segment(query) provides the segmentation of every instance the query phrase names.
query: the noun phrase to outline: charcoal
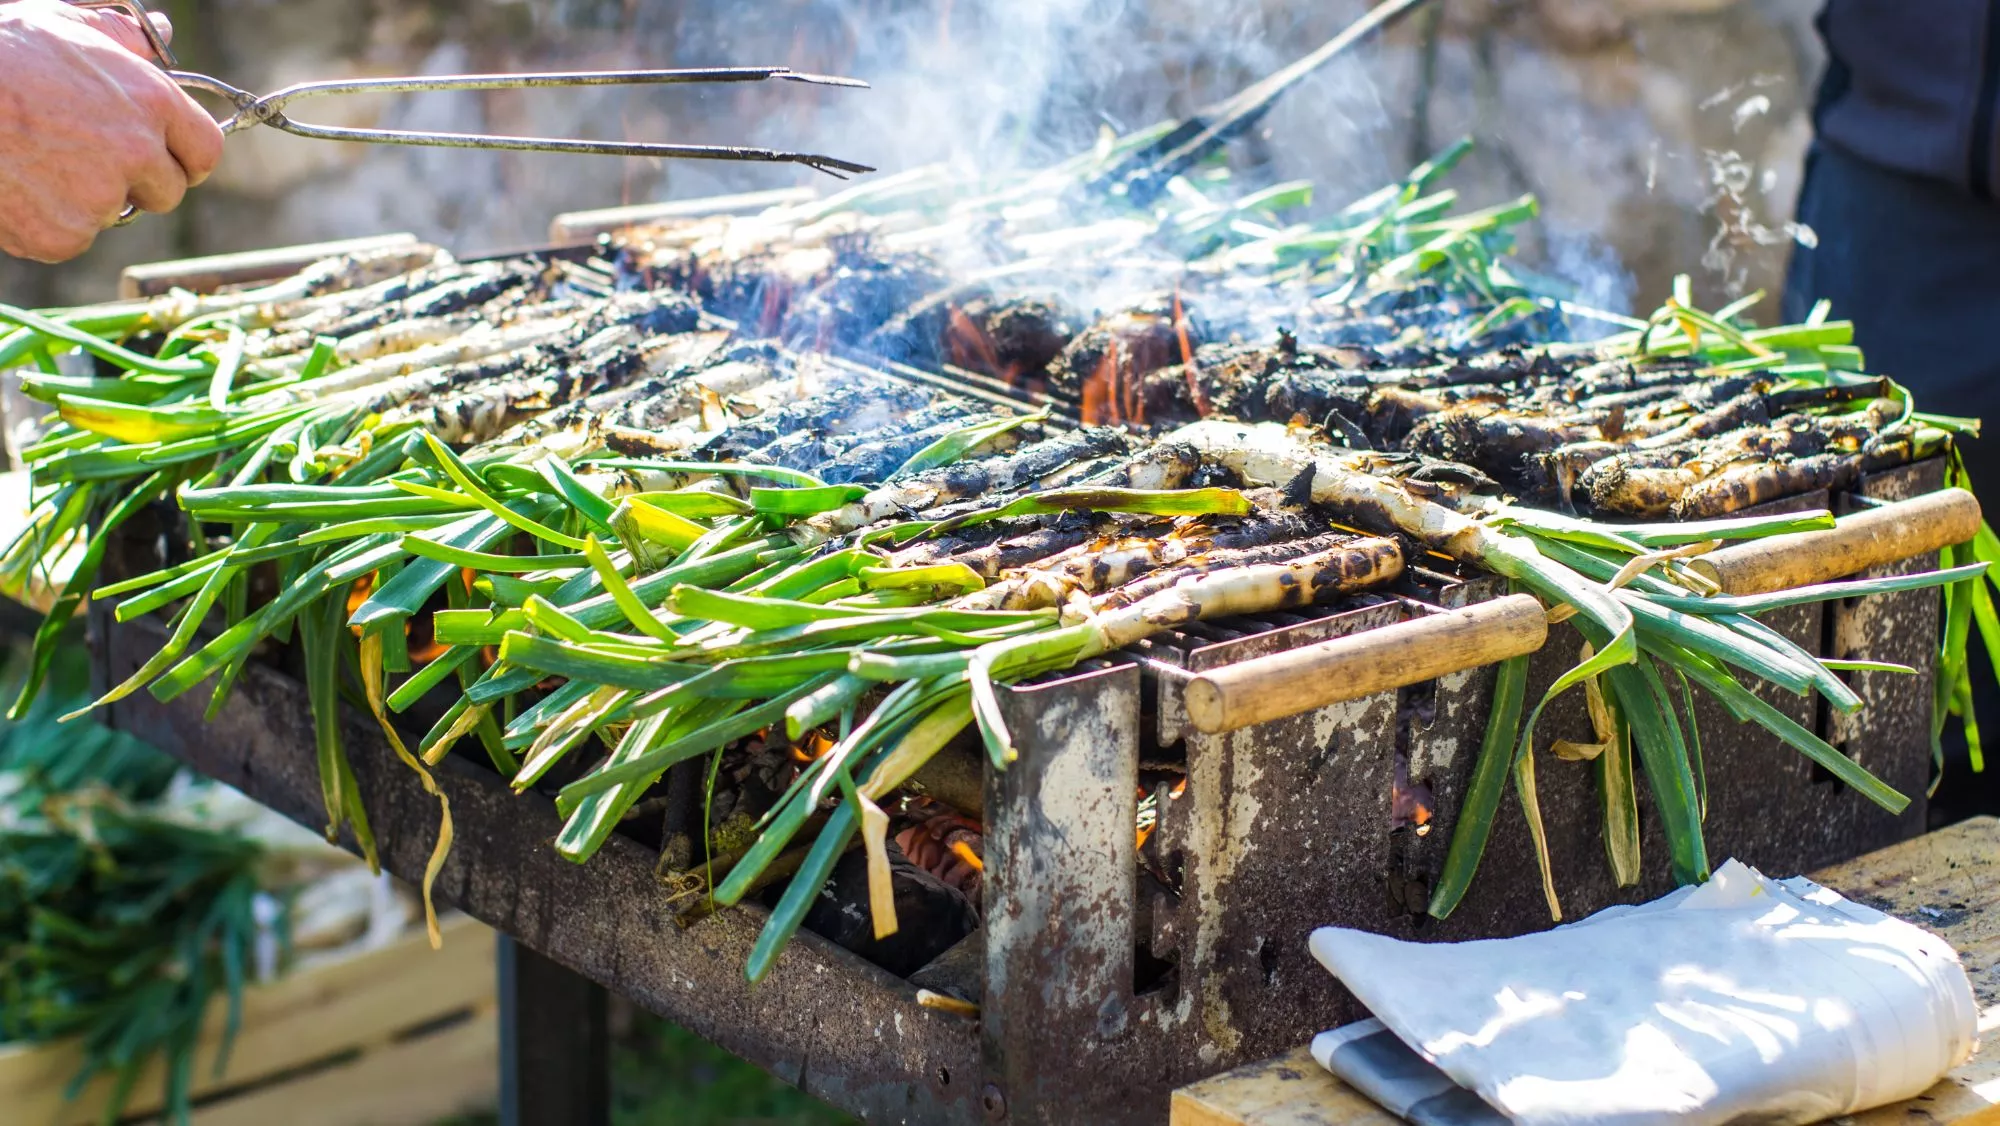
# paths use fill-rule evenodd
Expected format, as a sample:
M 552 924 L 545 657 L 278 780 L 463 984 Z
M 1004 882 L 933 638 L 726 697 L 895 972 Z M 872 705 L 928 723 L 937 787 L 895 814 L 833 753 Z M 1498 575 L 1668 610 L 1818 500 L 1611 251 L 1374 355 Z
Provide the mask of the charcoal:
M 1040 481 L 1084 460 L 1108 454 L 1125 454 L 1133 448 L 1132 440 L 1119 431 L 1101 427 L 1085 427 L 1021 447 L 1007 455 L 960 462 L 934 469 L 908 481 L 915 486 L 935 487 L 940 501 L 977 500 L 986 503 L 1036 486 Z
M 870 334 L 862 346 L 866 352 L 887 361 L 911 365 L 926 370 L 936 371 L 946 362 L 945 333 L 951 322 L 952 304 L 933 295 L 899 312 Z
M 1185 364 L 1163 368 L 1144 377 L 1142 391 L 1146 418 L 1156 425 L 1169 425 L 1214 415 L 1250 421 L 1303 422 L 1324 425 L 1331 414 L 1351 419 L 1365 413 L 1369 388 L 1367 377 L 1347 366 L 1349 357 L 1335 350 L 1299 347 L 1294 339 L 1284 335 L 1275 345 L 1254 347 L 1232 344 L 1208 345 L 1195 352 L 1195 378 L 1190 380 Z M 1201 388 L 1202 402 L 1195 398 L 1196 385 Z
M 1415 423 L 1401 444 L 1402 449 L 1430 457 L 1464 463 L 1509 484 L 1521 484 L 1530 468 L 1533 456 L 1558 446 L 1599 437 L 1598 428 L 1587 421 L 1557 419 L 1546 414 L 1519 412 L 1483 405 L 1472 409 L 1439 411 Z
M 836 864 L 830 880 L 815 898 L 804 919 L 803 927 L 899 976 L 906 977 L 917 972 L 958 943 L 979 925 L 974 904 L 961 892 L 910 862 L 893 840 L 887 843 L 899 930 L 886 939 L 875 939 L 869 905 L 866 852 L 852 849 Z
M 539 270 L 525 263 L 511 268 L 504 268 L 489 274 L 472 276 L 416 294 L 393 309 L 394 318 L 399 320 L 441 316 L 482 306 L 501 298 L 517 296 L 514 291 L 527 287 L 538 279 Z
M 815 474 L 846 452 L 845 445 L 815 434 L 799 434 L 790 436 L 746 456 L 745 460 Z
M 899 415 L 893 408 L 877 401 L 865 401 L 865 410 L 851 417 L 839 431 L 817 427 L 795 430 L 743 454 L 747 460 L 813 472 L 850 451 L 908 437 L 912 430 L 926 430 L 949 422 L 953 428 L 974 409 L 956 398 L 931 401 L 911 412 Z
M 699 305 L 689 296 L 663 290 L 640 294 L 619 294 L 604 304 L 599 323 L 602 327 L 617 324 L 628 325 L 649 336 L 686 333 L 695 330 L 699 325 L 701 313 Z
M 981 295 L 953 309 L 944 329 L 944 356 L 952 364 L 1014 382 L 1043 377 L 1078 332 L 1071 316 L 1061 304 L 1051 299 L 1028 297 L 1003 299 Z
M 1418 424 L 1432 415 L 1468 405 L 1482 403 L 1500 407 L 1507 402 L 1507 396 L 1495 386 L 1476 384 L 1425 390 L 1415 390 L 1397 386 L 1379 387 L 1370 397 L 1361 424 L 1379 449 L 1399 449 Z
M 549 410 L 627 384 L 647 369 L 645 351 L 634 344 L 575 362 L 567 362 L 544 355 L 534 366 L 525 365 L 517 376 L 498 384 L 485 383 L 459 395 L 437 397 L 418 414 L 426 429 L 448 443 L 480 442 L 523 420 L 539 417 Z
M 656 287 L 692 292 L 710 312 L 736 322 L 741 331 L 756 336 L 771 336 L 780 330 L 794 300 L 833 268 L 833 255 L 823 248 L 784 248 L 733 255 L 716 254 L 700 257 L 683 249 L 649 254 L 631 267 Z

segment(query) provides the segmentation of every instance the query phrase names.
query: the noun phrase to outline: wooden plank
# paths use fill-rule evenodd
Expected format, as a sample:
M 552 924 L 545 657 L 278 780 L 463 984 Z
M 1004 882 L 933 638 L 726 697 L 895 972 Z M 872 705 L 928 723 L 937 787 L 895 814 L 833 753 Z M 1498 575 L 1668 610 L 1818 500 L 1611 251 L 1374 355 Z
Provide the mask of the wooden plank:
M 1981 1009 L 1980 1032 L 1984 1040 L 2000 1030 L 2000 819 L 1973 819 L 1815 873 L 1812 879 L 1859 902 L 1893 914 L 1946 938 L 1960 954 Z M 1171 1126 L 1383 1126 L 1400 1121 L 1320 1067 L 1305 1047 L 1176 1090 L 1172 1099 Z M 1908 1126 L 1926 1123 L 2000 1123 L 2000 1048 L 1987 1048 L 1918 1098 L 1845 1119 L 1861 1126 Z
M 119 282 L 119 299 L 130 300 L 161 295 L 176 287 L 208 294 L 224 287 L 283 278 L 318 260 L 340 254 L 414 244 L 419 240 L 414 234 L 402 233 L 138 265 L 125 268 Z
M 601 235 L 634 227 L 680 219 L 714 215 L 735 215 L 754 214 L 772 207 L 809 201 L 818 195 L 812 188 L 789 188 L 698 199 L 642 204 L 558 214 L 551 223 L 550 240 L 558 244 L 588 243 Z
M 1307 1048 L 1302 1047 L 1282 1056 L 1252 1064 L 1177 1090 L 1172 1097 L 1171 1126 L 1393 1126 L 1402 1121 L 1335 1078 L 1315 1061 Z
M 469 1019 L 428 1034 L 366 1052 L 352 1060 L 232 1096 L 196 1109 L 192 1126 L 368 1126 L 427 1126 L 449 1116 L 492 1109 L 498 1082 L 498 1019 L 490 1007 Z
M 351 1050 L 381 1043 L 400 1032 L 459 1011 L 494 1004 L 497 984 L 494 933 L 468 917 L 456 916 L 446 927 L 447 950 L 434 953 L 420 930 L 382 948 L 322 962 L 245 992 L 242 1027 L 233 1047 L 227 1072 L 218 1080 L 211 1069 L 222 1038 L 227 1005 L 219 997 L 211 1008 L 196 1055 L 195 1096 L 239 1086 Z M 62 1095 L 83 1060 L 74 1043 L 39 1046 L 0 1049 L 0 1107 L 8 1108 L 10 1123 L 86 1126 L 95 1122 L 110 1090 L 109 1078 L 94 1084 L 72 1103 Z M 157 1064 L 142 1076 L 127 1109 L 133 1114 L 148 1112 L 162 1106 L 164 1072 Z

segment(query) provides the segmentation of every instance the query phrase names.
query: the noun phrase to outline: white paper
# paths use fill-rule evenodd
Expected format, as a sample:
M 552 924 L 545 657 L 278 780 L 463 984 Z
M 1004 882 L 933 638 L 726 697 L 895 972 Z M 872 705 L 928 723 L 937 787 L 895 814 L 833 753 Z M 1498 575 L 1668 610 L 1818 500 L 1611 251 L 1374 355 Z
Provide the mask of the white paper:
M 1397 1037 L 1455 1082 L 1518 1123 L 1717 1124 L 1739 1120 L 1803 1124 L 1916 1096 L 1970 1055 L 1976 1046 L 1977 1011 L 1968 979 L 1949 945 L 1929 933 L 1800 879 L 1775 882 L 1732 860 L 1707 883 L 1640 906 L 1615 908 L 1549 932 L 1503 940 L 1449 944 L 1409 943 L 1343 928 L 1323 928 L 1312 935 L 1311 949 Z

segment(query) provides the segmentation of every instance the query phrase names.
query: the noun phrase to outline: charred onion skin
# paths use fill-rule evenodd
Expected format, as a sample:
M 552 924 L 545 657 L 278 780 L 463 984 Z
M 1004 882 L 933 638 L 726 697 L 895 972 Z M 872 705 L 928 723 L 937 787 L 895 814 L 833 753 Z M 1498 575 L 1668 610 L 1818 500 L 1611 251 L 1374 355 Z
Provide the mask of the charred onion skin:
M 1394 541 L 1332 533 L 1310 534 L 1305 520 L 1249 519 L 1235 526 L 1217 529 L 1189 528 L 1167 535 L 1136 535 L 1085 544 L 1020 570 L 966 600 L 965 605 L 1004 610 L 1025 610 L 1064 606 L 1073 595 L 1107 596 L 1106 606 L 1129 605 L 1181 580 L 1234 567 L 1281 563 L 1306 555 L 1320 555 L 1343 575 L 1334 581 L 1345 591 L 1389 581 L 1402 572 L 1402 550 Z
M 1302 581 L 1290 570 L 1281 581 L 1289 590 L 1295 582 L 1302 593 L 1311 590 L 1309 601 L 1330 593 L 1349 594 L 1385 586 L 1400 578 L 1406 566 L 1406 552 L 1393 538 L 1359 537 L 1335 533 L 1297 541 L 1238 548 L 1217 548 L 1189 561 L 1124 585 L 1100 598 L 1098 608 L 1105 610 L 1137 604 L 1189 580 L 1239 568 L 1250 569 L 1284 565 L 1301 554 L 1315 562 L 1310 578 Z
M 1091 619 L 1090 626 L 1097 634 L 1096 652 L 1119 650 L 1153 635 L 1199 621 L 1292 609 L 1393 582 L 1403 572 L 1402 554 L 1392 540 L 1369 539 L 1283 561 L 1192 573 L 1176 579 L 1173 584 L 1122 606 L 1108 608 Z
M 1397 583 L 1419 550 L 1485 569 L 1573 612 L 1596 651 L 1559 684 L 1586 682 L 1625 713 L 1624 801 L 1641 759 L 1677 877 L 1706 874 L 1694 773 L 1643 670 L 1664 659 L 1744 718 L 1758 705 L 1725 666 L 1845 709 L 1860 699 L 1833 671 L 1691 585 L 1685 524 L 1939 452 L 1948 442 L 1896 385 L 1851 374 L 1861 360 L 1836 325 L 1751 329 L 1740 308 L 1710 316 L 1678 294 L 1648 321 L 1602 339 L 1556 338 L 1572 321 L 1503 267 L 1507 220 L 1454 213 L 1431 168 L 1327 218 L 1297 222 L 1298 184 L 1227 202 L 1190 176 L 1188 209 L 1106 214 L 1070 231 L 1034 189 L 984 202 L 913 179 L 929 206 L 871 194 L 618 234 L 590 252 L 460 264 L 429 248 L 332 260 L 247 294 L 169 297 L 68 323 L 1 306 L 0 366 L 82 351 L 133 379 L 27 376 L 58 414 L 37 461 L 52 545 L 101 534 L 153 500 L 178 500 L 197 555 L 100 591 L 124 613 L 175 612 L 168 644 L 106 702 L 145 687 L 167 700 L 214 683 L 217 707 L 252 651 L 297 630 L 306 663 L 330 829 L 367 830 L 338 739 L 342 660 L 357 666 L 372 712 L 400 749 L 390 716 L 436 692 L 451 708 L 406 760 L 430 788 L 427 764 L 475 742 L 517 789 L 550 786 L 565 822 L 556 853 L 586 861 L 629 816 L 709 768 L 716 825 L 684 823 L 667 859 L 684 893 L 713 892 L 683 918 L 782 889 L 747 971 L 760 978 L 801 921 L 872 957 L 924 960 L 976 922 L 977 825 L 904 816 L 905 786 L 950 743 L 983 744 L 996 770 L 1015 754 L 994 691 L 1207 619 L 1320 606 Z M 1498 731 L 1480 753 L 1481 801 L 1513 781 L 1535 827 L 1531 710 L 1524 742 Z M 1821 741 L 1769 719 L 1758 721 L 1887 809 L 1900 797 Z M 1448 914 L 1479 845 L 1456 838 L 1434 911 Z M 1658 518 L 1664 528 L 1598 527 L 1562 511 Z M 44 561 L 33 538 L 9 557 L 17 573 Z M 1023 416 L 1008 387 L 1051 408 Z
M 1050 390 L 1056 395 L 1076 404 L 1085 423 L 1145 425 L 1148 421 L 1150 405 L 1141 393 L 1148 375 L 1183 361 L 1182 334 L 1186 330 L 1192 347 L 1204 341 L 1202 329 L 1174 315 L 1172 297 L 1163 295 L 1114 314 L 1090 326 L 1068 343 L 1050 370 Z

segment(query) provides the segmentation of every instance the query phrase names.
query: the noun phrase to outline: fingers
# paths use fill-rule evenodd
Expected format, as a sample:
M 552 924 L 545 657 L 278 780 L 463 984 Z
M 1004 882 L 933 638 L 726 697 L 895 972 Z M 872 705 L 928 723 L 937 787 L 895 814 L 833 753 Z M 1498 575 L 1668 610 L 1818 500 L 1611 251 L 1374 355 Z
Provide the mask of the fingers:
M 167 198 L 205 181 L 221 158 L 223 134 L 212 116 L 164 73 L 156 73 L 157 81 L 143 84 L 152 86 L 147 102 L 160 121 L 168 150 L 179 164 L 183 175 L 177 191 L 170 191 L 168 179 L 160 176 L 147 185 L 134 184 L 134 201 L 147 210 L 159 210 L 145 200 Z M 66 13 L 108 36 L 133 53 L 152 62 L 158 59 L 135 18 L 117 9 L 81 9 L 65 7 Z M 150 19 L 165 39 L 172 40 L 172 23 L 166 16 L 153 12 Z
M 127 50 L 150 61 L 159 61 L 153 47 L 134 17 L 116 9 L 72 9 L 75 17 L 114 40 Z M 171 22 L 164 15 L 154 14 L 152 19 L 156 29 L 160 30 L 164 38 L 171 42 Z
M 178 159 L 163 145 L 154 156 L 131 175 L 129 187 L 129 201 L 142 210 L 157 213 L 169 212 L 179 206 L 190 184 L 190 177 Z M 110 217 L 114 222 L 119 216 L 115 214 Z
M 176 85 L 162 107 L 165 145 L 183 173 L 184 186 L 198 186 L 209 177 L 222 156 L 224 136 L 217 122 L 196 102 Z
M 14 257 L 47 265 L 54 265 L 69 261 L 88 251 L 94 243 L 96 232 L 67 232 L 44 230 L 21 236 L 17 239 L 0 240 L 0 251 Z
M 58 264 L 79 257 L 92 247 L 97 236 L 115 221 L 115 211 L 110 211 L 110 194 L 104 191 L 86 190 L 70 196 L 59 203 L 31 209 L 25 221 L 3 224 L 10 236 L 0 248 L 13 256 L 47 264 Z
M 141 104 L 151 114 L 151 131 L 141 127 L 132 132 L 133 144 L 124 151 L 123 164 L 131 203 L 145 211 L 164 212 L 178 207 L 189 188 L 205 181 L 216 165 L 223 149 L 223 134 L 215 121 L 178 87 L 163 77 L 158 87 L 141 99 Z
M 140 79 L 141 84 L 151 88 L 142 100 L 155 115 L 163 133 L 167 150 L 182 169 L 177 191 L 168 192 L 164 176 L 149 186 L 160 191 L 155 198 L 178 197 L 187 187 L 202 184 L 212 172 L 222 155 L 223 135 L 213 117 L 165 73 L 155 71 L 151 81 Z M 79 12 L 93 25 L 131 51 L 149 60 L 156 58 L 135 20 L 113 9 L 86 9 Z M 156 13 L 152 20 L 167 38 L 171 38 L 171 22 Z M 158 210 L 139 193 L 143 185 L 135 183 L 134 202 L 147 210 Z

